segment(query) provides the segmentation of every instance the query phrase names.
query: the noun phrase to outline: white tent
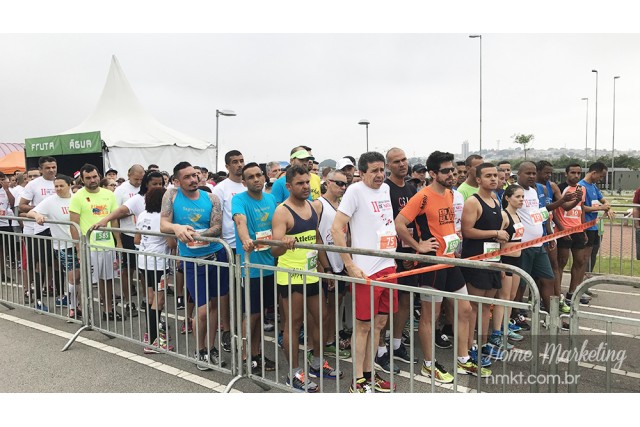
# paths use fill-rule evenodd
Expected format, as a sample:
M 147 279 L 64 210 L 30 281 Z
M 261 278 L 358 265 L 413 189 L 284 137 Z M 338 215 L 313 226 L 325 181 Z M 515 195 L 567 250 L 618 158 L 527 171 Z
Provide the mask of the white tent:
M 132 164 L 139 163 L 145 167 L 151 164 L 156 164 L 163 170 L 171 171 L 179 161 L 187 161 L 194 165 L 204 166 L 214 171 L 216 152 L 215 145 L 181 133 L 161 124 L 146 111 L 136 96 L 121 68 L 117 58 L 113 56 L 106 83 L 95 110 L 82 124 L 61 133 L 68 134 L 96 131 L 101 131 L 101 139 L 105 142 L 104 163 L 105 169 L 112 168 L 118 170 L 120 176 L 126 176 L 126 171 Z

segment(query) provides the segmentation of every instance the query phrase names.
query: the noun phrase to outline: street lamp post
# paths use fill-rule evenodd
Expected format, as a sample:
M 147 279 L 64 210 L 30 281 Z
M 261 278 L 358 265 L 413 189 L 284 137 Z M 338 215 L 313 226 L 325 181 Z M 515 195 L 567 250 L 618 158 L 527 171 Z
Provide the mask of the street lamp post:
M 220 110 L 216 109 L 216 137 L 215 144 L 216 148 L 215 167 L 215 171 L 213 172 L 217 172 L 218 168 L 219 148 L 218 132 L 219 124 L 219 116 L 236 116 L 236 113 L 232 110 Z
M 357 123 L 360 125 L 365 125 L 366 129 L 366 152 L 368 152 L 369 151 L 368 146 L 368 127 L 370 123 L 371 122 L 367 119 L 362 119 Z
M 588 97 L 586 98 L 581 98 L 581 100 L 585 101 L 586 99 L 586 116 L 585 135 L 585 169 L 587 168 L 588 160 L 588 109 L 589 99 Z
M 612 184 L 611 188 L 613 192 L 615 189 L 615 159 L 615 110 L 616 102 L 615 104 L 616 88 L 616 80 L 620 78 L 620 76 L 615 76 L 613 79 L 613 122 L 612 145 Z
M 479 67 L 480 95 L 479 108 L 480 112 L 479 113 L 480 117 L 479 122 L 479 154 L 482 155 L 482 35 L 469 35 L 469 38 L 479 38 Z
M 594 157 L 597 162 L 597 139 L 598 133 L 597 135 L 598 113 L 598 71 L 596 70 L 592 70 L 593 73 L 596 73 L 596 80 L 595 113 L 595 128 L 594 149 Z

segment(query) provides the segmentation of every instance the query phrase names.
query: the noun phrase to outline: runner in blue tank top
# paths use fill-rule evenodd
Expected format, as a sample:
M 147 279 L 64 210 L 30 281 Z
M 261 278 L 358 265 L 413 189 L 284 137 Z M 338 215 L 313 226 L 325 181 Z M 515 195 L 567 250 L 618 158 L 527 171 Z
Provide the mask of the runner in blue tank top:
M 161 216 L 161 232 L 172 233 L 177 237 L 180 256 L 203 260 L 216 260 L 224 263 L 228 262 L 227 254 L 223 246 L 219 243 L 204 242 L 195 240 L 194 236 L 211 237 L 220 237 L 222 228 L 222 214 L 221 203 L 216 195 L 198 190 L 198 179 L 196 170 L 188 162 L 180 162 L 174 168 L 174 178 L 178 183 L 178 187 L 168 190 L 163 197 Z M 218 283 L 218 267 L 210 264 L 196 264 L 196 262 L 184 262 L 185 280 L 188 291 L 198 306 L 196 323 L 197 341 L 196 358 L 199 362 L 218 364 L 218 351 L 214 346 L 217 329 L 218 307 L 218 297 L 228 294 L 228 268 L 219 268 L 220 283 Z M 197 365 L 199 370 L 209 370 L 206 366 Z M 204 343 L 208 332 L 208 346 Z M 222 361 L 219 366 L 225 366 Z

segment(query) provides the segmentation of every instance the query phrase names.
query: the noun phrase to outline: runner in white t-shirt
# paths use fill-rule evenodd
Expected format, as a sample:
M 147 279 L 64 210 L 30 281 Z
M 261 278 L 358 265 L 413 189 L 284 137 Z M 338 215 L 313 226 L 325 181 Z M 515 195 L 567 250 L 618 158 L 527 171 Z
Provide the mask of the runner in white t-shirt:
M 339 206 L 331 231 L 335 246 L 346 246 L 345 229 L 349 225 L 352 238 L 351 247 L 396 252 L 397 242 L 389 186 L 385 182 L 385 157 L 377 152 L 366 152 L 359 157 L 358 166 L 362 180 L 349 186 Z M 373 302 L 370 298 L 370 285 L 355 284 L 354 291 L 356 305 L 355 324 L 356 343 L 354 365 L 356 381 L 350 388 L 350 392 L 362 393 L 371 392 L 371 387 L 380 392 L 391 392 L 391 384 L 375 373 L 372 365 L 371 342 L 379 342 L 380 333 L 386 324 L 389 314 L 390 292 L 393 297 L 393 308 L 397 310 L 397 291 L 384 287 L 374 287 Z M 348 275 L 356 278 L 373 280 L 396 272 L 396 265 L 393 259 L 341 253 Z M 371 305 L 373 303 L 374 327 L 371 327 Z
M 50 229 L 53 239 L 53 249 L 61 269 L 66 273 L 69 296 L 69 302 L 66 295 L 56 299 L 56 305 L 65 306 L 69 304 L 69 318 L 82 318 L 82 313 L 78 299 L 81 291 L 80 281 L 80 267 L 76 249 L 72 243 L 67 241 L 72 239 L 69 226 L 60 224 L 49 224 Z M 42 224 L 50 220 L 70 222 L 69 207 L 71 196 L 70 188 L 73 183 L 73 179 L 65 175 L 58 175 L 54 181 L 56 193 L 46 199 L 28 213 L 28 217 L 36 220 L 38 224 Z
M 22 193 L 19 204 L 19 208 L 20 212 L 26 214 L 46 198 L 55 194 L 54 181 L 57 171 L 57 163 L 55 158 L 46 156 L 39 158 L 38 164 L 42 176 L 34 179 L 29 182 Z M 26 243 L 28 266 L 34 273 L 35 278 L 34 283 L 36 290 L 36 308 L 41 309 L 45 309 L 40 297 L 41 287 L 45 287 L 46 283 L 50 283 L 53 276 L 53 272 L 51 268 L 46 269 L 47 277 L 45 281 L 40 278 L 44 272 L 44 266 L 52 267 L 51 246 L 51 241 L 42 239 L 28 238 Z M 40 236 L 51 236 L 49 227 L 33 223 L 33 234 Z M 61 293 L 61 289 L 57 289 L 56 292 Z
M 142 180 L 145 175 L 145 170 L 143 166 L 139 164 L 135 164 L 128 169 L 128 180 L 124 182 L 115 189 L 114 193 L 117 205 L 121 207 L 129 200 L 139 193 Z M 137 277 L 136 260 L 136 256 L 125 253 L 121 253 L 120 260 L 121 276 L 123 297 L 124 301 L 129 301 L 129 277 Z M 122 245 L 124 249 L 135 250 L 134 240 L 135 220 L 135 214 L 130 213 L 120 219 L 120 227 L 124 229 L 128 229 L 133 231 L 126 233 L 121 233 Z M 137 291 L 132 282 L 131 287 L 131 296 L 137 295 Z M 133 312 L 136 312 L 134 303 L 132 303 Z
M 238 150 L 231 150 L 224 155 L 225 165 L 228 171 L 228 177 L 213 188 L 212 193 L 220 199 L 222 206 L 222 239 L 230 245 L 235 254 L 236 250 L 235 231 L 235 224 L 232 217 L 232 198 L 237 194 L 245 192 L 246 188 L 242 183 L 242 170 L 245 164 L 243 156 Z M 228 294 L 220 298 L 220 311 L 222 326 L 221 344 L 224 351 L 231 352 L 230 318 L 229 315 L 229 298 Z
M 6 256 L 11 260 L 15 259 L 15 236 L 13 236 L 13 230 L 8 219 L 0 219 L 0 232 L 7 233 L 11 233 L 6 235 L 2 235 L 2 245 L 0 245 L 0 276 L 1 280 L 4 280 L 5 271 L 7 267 L 5 266 Z M 10 190 L 10 180 L 4 173 L 0 172 L 0 216 L 13 216 L 12 208 L 15 202 L 14 197 Z

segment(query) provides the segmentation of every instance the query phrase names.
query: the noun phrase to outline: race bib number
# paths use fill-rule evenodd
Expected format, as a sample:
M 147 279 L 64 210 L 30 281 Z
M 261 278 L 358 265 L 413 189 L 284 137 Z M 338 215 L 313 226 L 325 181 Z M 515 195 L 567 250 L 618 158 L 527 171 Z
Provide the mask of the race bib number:
M 515 224 L 514 225 L 514 233 L 512 239 L 520 239 L 523 237 L 524 233 L 524 225 L 521 223 L 517 223 Z
M 455 254 L 456 251 L 460 245 L 461 240 L 457 234 L 451 234 L 449 235 L 443 236 L 445 246 L 444 250 L 443 255 L 448 255 Z
M 396 235 L 395 231 L 387 230 L 383 231 L 377 231 L 378 240 L 377 249 L 384 251 L 395 251 L 397 247 L 397 242 Z
M 186 247 L 194 249 L 195 248 L 200 248 L 207 247 L 211 244 L 210 243 L 205 241 L 195 241 L 194 239 L 194 241 L 186 243 Z M 198 230 L 194 230 L 199 234 L 202 233 L 206 231 L 206 229 L 202 229 Z
M 577 219 L 581 218 L 581 214 L 582 210 L 580 206 L 577 206 L 572 209 L 568 211 L 565 212 L 565 218 Z
M 97 231 L 95 234 L 95 241 L 98 242 L 106 241 L 111 240 L 111 232 L 107 231 Z
M 549 213 L 546 208 L 539 208 L 539 209 L 531 213 L 531 217 L 534 224 L 539 225 L 549 219 Z
M 500 244 L 496 242 L 484 242 L 484 254 L 487 254 L 495 252 L 500 250 Z M 493 262 L 500 261 L 500 255 L 497 255 L 497 256 L 485 259 L 485 261 L 489 261 Z
M 272 230 L 266 230 L 264 231 L 260 231 L 256 232 L 256 240 L 272 240 Z M 259 245 L 255 247 L 254 251 L 261 251 L 268 250 L 270 246 L 263 245 Z
M 403 248 L 410 248 L 410 245 L 406 243 L 400 239 L 398 237 L 398 239 L 400 242 L 400 246 Z M 413 236 L 414 230 L 413 228 L 408 228 L 409 233 L 412 237 Z
M 317 270 L 317 266 L 318 252 L 315 250 L 311 250 L 306 253 L 307 264 L 307 270 L 310 271 L 315 271 Z

